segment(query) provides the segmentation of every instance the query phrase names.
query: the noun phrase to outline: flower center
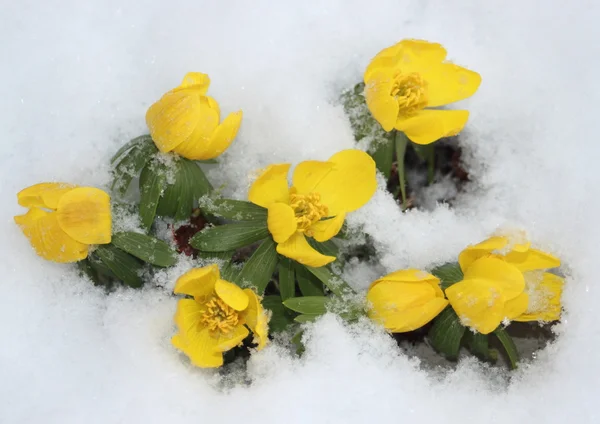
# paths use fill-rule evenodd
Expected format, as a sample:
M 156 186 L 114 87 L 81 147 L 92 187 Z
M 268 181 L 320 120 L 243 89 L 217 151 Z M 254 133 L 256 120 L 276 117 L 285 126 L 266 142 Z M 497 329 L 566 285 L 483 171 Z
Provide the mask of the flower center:
M 400 107 L 400 115 L 413 115 L 418 111 L 426 107 L 428 102 L 427 89 L 427 82 L 423 79 L 419 73 L 407 73 L 398 72 L 394 77 L 394 81 L 392 87 L 391 95 L 395 97 Z
M 328 208 L 320 202 L 320 194 L 316 193 L 302 194 L 296 194 L 294 187 L 290 191 L 290 205 L 295 213 L 298 231 L 303 232 L 308 236 L 312 236 L 313 233 L 310 229 L 310 227 L 324 217 L 328 216 Z
M 201 322 L 206 325 L 207 328 L 212 331 L 219 331 L 224 334 L 228 333 L 238 325 L 239 321 L 239 315 L 237 311 L 232 308 L 219 298 L 214 296 L 210 301 L 206 303 L 206 309 L 200 319 Z

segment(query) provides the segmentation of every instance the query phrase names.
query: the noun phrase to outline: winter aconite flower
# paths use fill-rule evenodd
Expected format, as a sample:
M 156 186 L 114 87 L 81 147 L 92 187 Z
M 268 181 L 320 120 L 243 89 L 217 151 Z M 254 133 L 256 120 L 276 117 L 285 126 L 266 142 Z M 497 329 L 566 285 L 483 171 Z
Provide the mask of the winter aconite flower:
M 374 161 L 369 155 L 362 151 L 350 149 L 338 152 L 327 161 L 305 161 L 297 165 L 293 173 L 292 186 L 288 186 L 287 176 L 291 164 L 278 164 L 267 167 L 252 185 L 248 196 L 250 201 L 268 209 L 268 228 L 277 244 L 277 252 L 308 266 L 319 267 L 334 261 L 335 257 L 321 254 L 310 245 L 305 237 L 311 237 L 320 242 L 326 241 L 337 235 L 343 225 L 346 214 L 359 208 L 366 204 L 376 190 L 376 169 Z
M 254 341 L 261 350 L 267 342 L 268 330 L 268 318 L 255 292 L 250 289 L 243 289 L 232 283 L 221 279 L 218 266 L 211 265 L 206 267 L 192 269 L 178 279 L 174 289 L 175 293 L 188 295 L 192 297 L 179 300 L 175 317 L 179 331 L 172 339 L 172 344 L 187 355 L 195 366 L 206 368 L 217 367 L 223 365 L 223 353 L 240 344 L 249 334 L 250 329 L 254 334 Z
M 483 334 L 487 334 L 493 331 L 505 320 L 528 321 L 553 321 L 559 319 L 561 310 L 560 299 L 563 283 L 562 278 L 542 270 L 557 267 L 561 264 L 559 259 L 545 252 L 530 248 L 529 243 L 511 244 L 508 238 L 496 236 L 476 245 L 467 247 L 459 256 L 459 263 L 465 278 L 445 290 L 446 296 L 463 324 L 474 329 Z
M 62 183 L 40 183 L 22 190 L 17 196 L 20 205 L 30 209 L 25 215 L 15 216 L 15 222 L 19 225 L 38 255 L 48 260 L 62 263 L 79 261 L 87 257 L 90 245 L 111 243 L 111 212 L 109 195 L 100 189 L 89 187 L 78 187 L 74 185 Z
M 419 40 L 404 40 L 383 50 L 374 57 L 366 69 L 364 76 L 366 102 L 373 116 L 381 125 L 385 131 L 390 131 L 394 128 L 405 133 L 408 138 L 417 144 L 429 144 L 443 137 L 455 135 L 463 129 L 470 113 L 465 110 L 440 110 L 434 108 L 470 97 L 477 91 L 481 81 L 480 74 L 445 61 L 447 51 L 440 44 Z
M 158 101 L 149 108 L 146 114 L 146 121 L 156 146 L 162 152 L 173 152 L 192 160 L 203 160 L 215 158 L 224 152 L 229 146 L 235 137 L 241 124 L 242 111 L 231 113 L 220 124 L 220 111 L 219 106 L 215 99 L 206 95 L 210 82 L 208 75 L 192 71 L 185 76 L 180 86 L 168 92 Z
M 407 269 L 391 273 L 372 283 L 367 293 L 367 299 L 371 307 L 368 312 L 369 317 L 382 325 L 391 332 L 396 333 L 412 331 L 425 325 L 438 315 L 448 304 L 440 287 L 440 279 L 426 272 L 415 269 Z

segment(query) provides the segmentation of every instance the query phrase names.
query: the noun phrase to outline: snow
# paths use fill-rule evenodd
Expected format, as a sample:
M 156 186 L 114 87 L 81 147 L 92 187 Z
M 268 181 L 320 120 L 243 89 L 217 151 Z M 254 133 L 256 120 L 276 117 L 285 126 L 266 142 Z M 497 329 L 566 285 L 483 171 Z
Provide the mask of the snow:
M 544 1 L 402 0 L 303 2 L 234 1 L 62 1 L 46 3 L 27 0 L 3 3 L 0 21 L 1 92 L 0 101 L 0 196 L 1 200 L 0 287 L 0 422 L 7 423 L 220 422 L 465 422 L 597 422 L 600 332 L 597 275 L 600 193 L 596 168 L 600 150 L 596 107 L 600 102 L 598 22 L 600 5 L 590 0 L 580 0 L 567 5 Z M 451 59 L 480 72 L 484 80 L 476 96 L 462 103 L 472 114 L 460 141 L 473 182 L 451 207 L 439 205 L 433 210 L 402 213 L 389 195 L 380 189 L 368 205 L 349 217 L 351 228 L 362 228 L 374 239 L 380 263 L 355 263 L 344 273 L 355 287 L 367 287 L 369 279 L 405 266 L 426 268 L 455 258 L 461 249 L 502 228 L 524 228 L 535 245 L 563 258 L 567 281 L 563 298 L 568 313 L 556 328 L 558 340 L 537 354 L 508 379 L 505 372 L 465 359 L 450 373 L 425 370 L 399 350 L 392 339 L 366 321 L 349 327 L 329 314 L 306 330 L 307 353 L 298 360 L 276 343 L 255 355 L 249 363 L 250 386 L 227 385 L 216 372 L 194 369 L 170 345 L 175 299 L 168 291 L 177 275 L 170 270 L 142 291 L 123 290 L 109 296 L 82 279 L 70 267 L 48 263 L 36 257 L 11 218 L 24 211 L 16 204 L 16 192 L 34 183 L 53 180 L 105 187 L 108 181 L 109 157 L 126 141 L 145 132 L 145 109 L 191 70 L 209 73 L 212 83 L 209 93 L 219 101 L 223 114 L 242 108 L 244 117 L 239 137 L 208 176 L 225 195 L 244 199 L 254 170 L 270 163 L 320 159 L 353 145 L 351 130 L 336 97 L 359 80 L 371 56 L 400 39 L 413 37 L 444 43 Z M 130 219 L 124 229 L 138 225 Z

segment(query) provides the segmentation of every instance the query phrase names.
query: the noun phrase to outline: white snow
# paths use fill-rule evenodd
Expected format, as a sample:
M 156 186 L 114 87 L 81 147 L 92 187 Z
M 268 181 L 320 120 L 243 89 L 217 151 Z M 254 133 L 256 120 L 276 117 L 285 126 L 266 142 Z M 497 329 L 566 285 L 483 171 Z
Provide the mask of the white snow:
M 43 2 L 26 0 L 3 3 L 0 18 L 1 93 L 0 98 L 0 235 L 0 423 L 232 422 L 343 423 L 383 422 L 594 423 L 600 420 L 597 410 L 600 337 L 598 272 L 600 192 L 597 174 L 600 90 L 599 3 L 588 0 L 572 2 L 476 0 L 270 1 L 130 1 L 124 0 Z M 108 296 L 77 276 L 71 267 L 48 263 L 36 257 L 11 217 L 24 211 L 16 204 L 16 192 L 42 180 L 102 186 L 108 182 L 109 157 L 126 141 L 145 132 L 145 109 L 191 70 L 208 73 L 213 81 L 209 93 L 218 100 L 224 114 L 242 108 L 244 117 L 239 137 L 208 176 L 226 195 L 244 199 L 252 171 L 269 163 L 328 158 L 333 152 L 354 146 L 349 124 L 336 100 L 339 93 L 357 82 L 372 55 L 403 38 L 420 38 L 444 43 L 451 60 L 480 72 L 484 80 L 476 96 L 461 104 L 472 112 L 461 142 L 474 183 L 452 208 L 441 205 L 433 210 L 402 213 L 383 189 L 348 221 L 354 227 L 362 226 L 375 240 L 380 264 L 354 264 L 355 286 L 367 287 L 369 277 L 407 266 L 425 268 L 455 258 L 462 248 L 503 227 L 525 228 L 535 245 L 562 257 L 568 277 L 563 298 L 567 313 L 557 328 L 558 341 L 537 354 L 537 360 L 520 368 L 507 383 L 505 371 L 486 367 L 470 359 L 461 361 L 456 371 L 444 375 L 420 369 L 416 360 L 401 354 L 394 341 L 367 322 L 348 327 L 330 315 L 307 327 L 307 353 L 299 361 L 275 344 L 255 355 L 248 366 L 252 385 L 224 389 L 216 373 L 194 369 L 170 345 L 176 299 L 167 292 L 176 276 L 171 271 L 160 276 L 166 289 L 151 284 L 143 291 L 124 290 Z

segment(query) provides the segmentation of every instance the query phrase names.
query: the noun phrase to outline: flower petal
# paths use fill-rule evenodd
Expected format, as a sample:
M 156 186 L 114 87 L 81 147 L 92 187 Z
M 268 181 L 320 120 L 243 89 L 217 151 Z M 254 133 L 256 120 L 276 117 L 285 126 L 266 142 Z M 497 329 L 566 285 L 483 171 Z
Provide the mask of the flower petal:
M 382 70 L 390 68 L 394 68 L 406 73 L 424 71 L 443 62 L 447 54 L 445 49 L 442 45 L 422 40 L 407 39 L 383 50 L 374 57 L 365 72 L 364 77 L 365 82 L 372 77 L 373 73 L 378 70 Z
M 477 90 L 481 82 L 481 77 L 478 73 L 451 63 L 441 63 L 421 73 L 421 75 L 427 83 L 428 103 L 428 107 L 434 107 L 444 105 L 465 99 L 473 95 Z
M 279 202 L 289 204 L 289 189 L 287 175 L 291 164 L 275 164 L 269 166 L 262 170 L 260 176 L 254 181 L 249 190 L 248 197 L 249 201 L 255 204 L 267 208 L 271 203 Z
M 550 273 L 544 273 L 541 282 L 538 283 L 534 290 L 530 295 L 530 300 L 527 310 L 521 315 L 513 319 L 516 321 L 533 321 L 552 322 L 560 319 L 561 312 L 562 308 L 561 303 L 561 297 L 564 284 L 563 278 Z
M 319 221 L 312 225 L 310 229 L 315 240 L 319 242 L 323 242 L 329 240 L 337 235 L 341 229 L 344 223 L 346 214 L 340 211 L 335 217 L 328 219 Z
M 488 282 L 490 286 L 494 287 L 501 292 L 505 301 L 513 299 L 523 293 L 525 289 L 525 280 L 523 274 L 514 266 L 499 258 L 493 257 L 484 257 L 475 261 L 468 267 L 464 273 L 464 280 L 472 279 L 483 280 Z
M 276 243 L 282 243 L 289 239 L 297 230 L 297 223 L 294 210 L 287 204 L 283 203 L 273 203 L 268 206 L 268 215 L 267 222 L 269 231 Z
M 171 151 L 183 157 L 193 160 L 197 158 L 208 156 L 207 149 L 211 141 L 214 132 L 218 126 L 220 118 L 218 109 L 211 106 L 208 97 L 200 96 L 197 100 L 200 106 L 195 114 L 191 114 L 186 117 L 187 121 L 186 125 L 194 125 L 193 131 L 185 138 L 181 139 L 179 143 L 172 148 Z
M 313 267 L 320 267 L 334 261 L 337 257 L 323 255 L 310 246 L 305 237 L 302 233 L 297 232 L 285 242 L 278 244 L 276 249 L 278 253 L 305 265 Z
M 465 110 L 440 110 L 426 109 L 419 111 L 416 115 L 406 118 L 400 116 L 396 122 L 395 128 L 404 132 L 409 139 L 418 144 L 427 145 L 440 139 L 458 134 L 465 126 L 469 116 L 469 112 Z
M 251 329 L 255 336 L 254 343 L 257 344 L 257 350 L 262 350 L 268 341 L 268 317 L 258 297 L 254 291 L 250 289 L 244 289 L 244 291 L 247 295 L 249 299 L 248 308 L 243 312 L 247 326 Z
M 451 286 L 445 290 L 446 297 L 457 314 L 463 325 L 473 328 L 482 334 L 488 334 L 496 329 L 504 318 L 504 307 L 505 301 L 501 293 L 496 286 L 486 280 L 466 279 Z
M 445 309 L 448 304 L 448 300 L 439 297 L 432 299 L 428 302 L 416 308 L 407 309 L 403 311 L 391 312 L 384 316 L 380 315 L 373 315 L 373 312 L 368 312 L 370 317 L 384 326 L 389 331 L 393 333 L 399 333 L 413 331 L 422 327 L 428 323 L 438 315 L 441 311 Z
M 71 190 L 64 194 L 60 199 L 58 203 L 56 215 L 59 224 L 63 231 L 73 238 L 81 243 L 90 244 L 103 244 L 110 243 L 111 239 L 112 223 L 110 200 L 109 194 L 99 189 L 90 187 L 79 187 Z
M 503 249 L 508 243 L 507 237 L 494 236 L 477 244 L 469 246 L 460 253 L 459 258 L 459 263 L 463 272 L 469 267 L 471 263 L 480 258 L 487 255 L 493 251 Z
M 196 301 L 203 301 L 214 292 L 215 284 L 220 277 L 219 268 L 215 263 L 201 268 L 193 268 L 178 278 L 175 285 L 174 290 L 174 294 L 184 294 L 193 296 Z
M 505 302 L 504 310 L 503 314 L 505 319 L 513 320 L 517 317 L 523 314 L 527 309 L 529 301 L 529 297 L 527 293 L 522 293 L 514 299 L 509 300 Z
M 215 128 L 212 134 L 207 133 L 208 127 L 199 127 L 198 138 L 194 134 L 187 140 L 176 147 L 173 151 L 184 157 L 193 160 L 206 160 L 215 158 L 223 153 L 230 145 L 233 141 L 238 131 L 241 124 L 242 112 L 239 111 L 234 113 L 229 114 L 223 122 Z
M 217 339 L 211 335 L 207 328 L 202 326 L 200 322 L 200 318 L 203 312 L 202 306 L 192 299 L 182 299 L 178 302 L 175 320 L 180 332 L 172 338 L 172 344 L 186 354 L 194 365 L 205 368 L 218 367 L 223 364 L 223 358 L 221 353 L 217 349 Z
M 73 239 L 62 230 L 57 220 L 56 213 L 52 212 L 48 212 L 37 208 L 32 208 L 25 215 L 15 216 L 15 221 L 21 228 L 23 232 L 30 242 L 37 254 L 47 260 L 62 263 L 76 262 L 85 259 L 88 254 L 88 246 Z
M 228 305 L 232 308 L 238 311 L 242 311 L 248 307 L 249 300 L 248 297 L 240 287 L 233 283 L 220 279 L 215 282 L 215 291 L 219 297 Z
M 66 193 L 78 186 L 66 183 L 65 183 L 40 183 L 22 190 L 17 194 L 18 204 L 25 207 L 39 207 L 51 209 L 56 209 L 60 198 Z
M 548 269 L 554 268 L 560 266 L 560 259 L 548 253 L 535 249 L 530 249 L 525 252 L 512 251 L 505 256 L 505 260 L 516 267 L 523 272 L 528 271 Z
M 206 94 L 210 84 L 210 79 L 208 75 L 203 73 L 197 72 L 188 72 L 184 77 L 181 84 L 178 88 L 192 88 L 198 90 L 198 94 Z
M 337 215 L 343 212 L 350 212 L 358 209 L 368 202 L 375 192 L 377 187 L 375 162 L 367 153 L 353 148 L 336 153 L 328 160 L 328 164 L 323 166 L 323 162 L 312 161 L 302 162 L 296 167 L 293 177 L 293 185 L 301 195 L 314 192 L 319 194 L 323 205 L 327 206 L 329 215 Z
M 246 327 L 242 325 L 238 325 L 231 331 L 227 333 L 220 333 L 216 340 L 216 349 L 221 352 L 225 352 L 237 346 L 249 335 L 249 331 Z
M 375 120 L 377 120 L 385 131 L 390 131 L 394 128 L 400 109 L 398 102 L 392 94 L 393 78 L 388 72 L 377 71 L 372 74 L 370 79 L 366 81 L 364 94 L 368 108 Z

